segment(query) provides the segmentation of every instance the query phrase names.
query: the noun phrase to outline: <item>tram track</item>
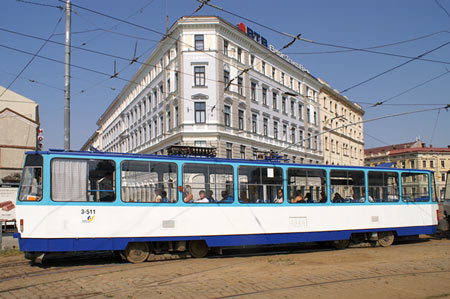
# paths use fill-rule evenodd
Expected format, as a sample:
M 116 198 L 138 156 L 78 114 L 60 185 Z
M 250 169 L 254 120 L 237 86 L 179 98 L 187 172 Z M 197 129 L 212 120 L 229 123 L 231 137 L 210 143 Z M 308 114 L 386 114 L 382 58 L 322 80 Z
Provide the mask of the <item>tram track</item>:
M 354 278 L 350 279 L 344 279 L 325 281 L 314 283 L 303 284 L 285 287 L 275 288 L 265 290 L 235 294 L 228 296 L 219 297 L 215 297 L 215 299 L 219 299 L 234 298 L 246 296 L 265 294 L 273 292 L 310 287 L 321 286 L 333 284 L 344 283 L 349 283 L 359 281 L 379 279 L 394 277 L 411 276 L 424 275 L 444 273 L 450 273 L 450 270 L 438 270 L 434 271 L 422 271 L 402 273 L 395 274 L 379 275 L 370 276 Z
M 145 263 L 137 265 L 132 263 L 110 264 L 98 265 L 84 266 L 73 269 L 66 269 L 53 271 L 43 270 L 39 270 L 35 272 L 28 273 L 20 275 L 13 275 L 6 277 L 0 278 L 0 283 L 7 282 L 16 279 L 24 279 L 37 277 L 63 274 L 67 273 L 71 273 L 90 270 L 111 268 L 117 266 L 133 266 L 132 268 L 124 269 L 119 269 L 115 271 L 106 272 L 108 273 L 129 271 L 133 271 L 138 269 L 145 268 L 156 267 L 165 264 L 171 261 L 160 261 L 157 263 Z M 49 282 L 38 283 L 34 284 L 16 287 L 5 289 L 0 289 L 0 294 L 4 293 L 38 286 L 44 284 L 53 283 L 67 280 L 67 278 L 62 278 L 64 279 L 53 280 Z M 83 276 L 84 277 L 96 276 L 100 273 L 96 273 L 92 274 Z M 179 262 L 182 260 L 170 260 L 173 262 Z

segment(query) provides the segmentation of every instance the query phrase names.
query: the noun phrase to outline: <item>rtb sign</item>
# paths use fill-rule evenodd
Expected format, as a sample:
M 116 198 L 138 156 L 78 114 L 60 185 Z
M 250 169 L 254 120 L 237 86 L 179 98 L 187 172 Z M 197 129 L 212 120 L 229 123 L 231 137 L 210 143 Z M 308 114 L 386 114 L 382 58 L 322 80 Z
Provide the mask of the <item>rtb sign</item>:
M 261 44 L 266 47 L 268 47 L 268 44 L 266 39 L 258 33 L 245 25 L 246 24 L 240 23 L 237 26 L 240 30 L 246 33 L 247 35 L 248 36 L 253 39 L 257 42 Z

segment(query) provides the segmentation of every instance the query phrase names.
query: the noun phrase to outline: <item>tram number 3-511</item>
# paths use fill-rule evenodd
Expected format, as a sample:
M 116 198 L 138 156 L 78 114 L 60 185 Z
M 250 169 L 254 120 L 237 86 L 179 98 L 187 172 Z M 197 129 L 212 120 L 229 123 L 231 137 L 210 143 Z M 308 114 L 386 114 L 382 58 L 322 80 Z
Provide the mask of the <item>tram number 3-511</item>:
M 95 215 L 95 209 L 81 209 L 81 214 L 84 215 Z

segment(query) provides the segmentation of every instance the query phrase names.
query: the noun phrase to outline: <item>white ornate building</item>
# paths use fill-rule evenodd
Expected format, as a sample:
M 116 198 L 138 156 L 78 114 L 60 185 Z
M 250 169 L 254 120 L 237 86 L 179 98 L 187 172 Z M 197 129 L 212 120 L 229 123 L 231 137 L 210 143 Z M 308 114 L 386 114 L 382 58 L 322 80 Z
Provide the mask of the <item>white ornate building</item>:
M 143 153 L 164 153 L 169 145 L 182 145 L 216 147 L 219 157 L 254 159 L 258 151 L 276 150 L 291 161 L 302 163 L 323 163 L 319 100 L 319 94 L 322 84 L 303 67 L 275 51 L 262 36 L 244 25 L 235 26 L 216 16 L 182 17 L 170 28 L 168 36 L 162 39 L 156 49 L 147 59 L 144 64 L 106 110 L 97 122 L 98 128 L 81 149 L 88 149 L 91 145 L 103 151 Z

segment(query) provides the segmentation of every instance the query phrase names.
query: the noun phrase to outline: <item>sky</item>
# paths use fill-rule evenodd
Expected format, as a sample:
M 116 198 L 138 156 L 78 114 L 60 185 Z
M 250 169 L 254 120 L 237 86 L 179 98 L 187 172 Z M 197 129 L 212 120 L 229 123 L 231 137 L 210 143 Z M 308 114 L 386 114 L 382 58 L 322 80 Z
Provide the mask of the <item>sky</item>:
M 82 50 L 86 49 L 133 59 L 135 51 L 139 61 L 144 61 L 156 46 L 166 28 L 166 11 L 169 16 L 169 26 L 182 16 L 199 15 L 218 15 L 233 24 L 242 22 L 265 37 L 278 50 L 292 39 L 275 31 L 295 35 L 300 34 L 305 41 L 297 41 L 283 52 L 308 69 L 312 75 L 325 81 L 352 101 L 360 104 L 365 111 L 364 138 L 366 148 L 409 142 L 419 138 L 428 145 L 443 147 L 450 145 L 450 111 L 443 109 L 450 101 L 450 0 L 420 1 L 415 0 L 341 1 L 326 0 L 296 1 L 281 0 L 275 1 L 262 0 L 258 1 L 213 0 L 209 2 L 233 14 L 206 5 L 194 14 L 199 2 L 192 0 L 73 0 L 72 26 L 71 115 L 71 150 L 78 150 L 97 129 L 97 120 L 139 68 L 138 64 Z M 0 85 L 7 87 L 12 83 L 11 90 L 39 103 L 41 127 L 44 131 L 44 149 L 64 148 L 64 46 L 56 43 L 64 43 L 65 13 L 57 7 L 65 4 L 57 0 L 0 0 Z M 118 20 L 138 24 L 141 28 L 123 23 Z M 116 70 L 119 78 L 110 78 Z M 23 35 L 42 38 L 35 39 Z M 350 49 L 368 49 L 363 51 Z

